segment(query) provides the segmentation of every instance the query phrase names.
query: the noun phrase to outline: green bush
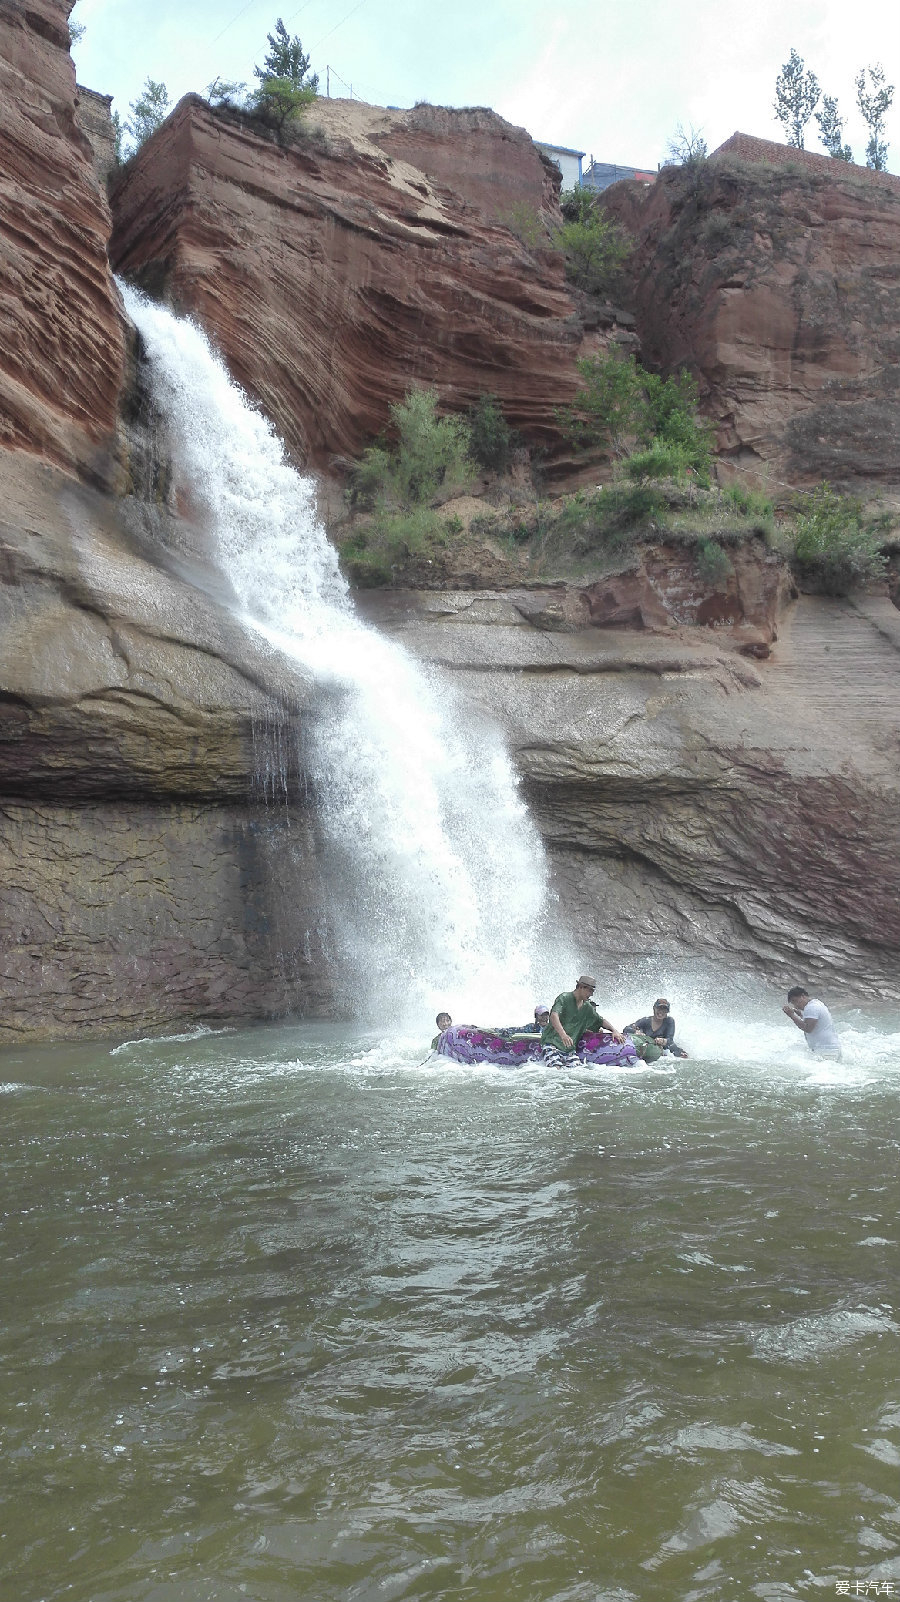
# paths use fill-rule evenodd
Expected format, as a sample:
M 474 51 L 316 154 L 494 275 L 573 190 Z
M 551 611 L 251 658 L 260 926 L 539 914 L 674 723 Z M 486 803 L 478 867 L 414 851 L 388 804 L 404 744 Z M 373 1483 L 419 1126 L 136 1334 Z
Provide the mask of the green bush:
M 437 391 L 420 389 L 409 392 L 403 401 L 390 407 L 391 417 L 398 434 L 398 443 L 394 457 L 394 482 L 401 504 L 408 507 L 427 504 L 441 488 L 462 487 L 473 479 L 473 466 L 469 455 L 470 433 L 466 420 L 458 416 L 438 417 L 437 410 Z
M 252 114 L 265 126 L 282 136 L 303 110 L 317 98 L 315 88 L 296 88 L 288 78 L 266 77 L 251 97 Z
M 750 518 L 768 520 L 773 517 L 774 507 L 771 500 L 758 492 L 748 491 L 738 484 L 732 484 L 722 490 L 722 497 L 738 511 Z
M 692 467 L 690 453 L 681 445 L 656 438 L 645 450 L 633 452 L 624 464 L 625 475 L 634 482 L 673 480 L 679 482 L 684 481 Z
M 564 222 L 553 235 L 553 244 L 565 254 L 567 277 L 579 288 L 589 293 L 601 295 L 611 294 L 621 287 L 623 266 L 631 251 L 631 240 L 619 224 L 604 215 L 595 197 L 589 190 L 580 187 L 561 195 L 560 204 Z
M 499 403 L 495 396 L 486 393 L 481 395 L 475 405 L 469 409 L 468 420 L 471 454 L 475 461 L 490 471 L 504 472 L 508 466 L 514 435 L 506 421 Z
M 351 486 L 351 500 L 356 504 L 411 509 L 428 505 L 440 489 L 461 488 L 471 481 L 475 471 L 469 453 L 471 439 L 469 426 L 461 416 L 437 416 L 437 392 L 432 389 L 411 390 L 402 401 L 391 406 L 390 411 L 397 440 L 392 448 L 381 441 L 366 450 L 355 470 Z
M 516 202 L 499 220 L 527 249 L 532 250 L 547 246 L 549 242 L 547 230 L 539 212 L 524 202 Z
M 698 415 L 699 392 L 696 380 L 683 368 L 680 373 L 664 379 L 653 373 L 645 373 L 643 381 L 646 406 L 642 427 L 645 439 L 671 447 L 683 453 L 689 466 L 703 479 L 708 479 L 711 462 L 712 428 L 710 424 Z
M 613 486 L 591 496 L 586 496 L 580 492 L 569 500 L 555 521 L 554 529 L 579 555 L 605 548 L 614 551 L 633 544 L 642 529 L 651 534 L 655 532 L 659 520 L 665 514 L 665 501 L 658 491 L 646 484 Z
M 696 559 L 697 567 L 702 578 L 711 583 L 717 583 L 727 578 L 733 571 L 733 564 L 727 553 L 715 539 L 704 538 L 699 540 L 696 547 Z
M 860 503 L 851 497 L 840 494 L 824 482 L 799 502 L 799 511 L 794 520 L 792 563 L 800 579 L 829 595 L 842 597 L 854 589 L 884 578 L 887 566 L 882 547 L 884 531 L 870 520 L 865 519 Z
M 643 410 L 642 376 L 633 357 L 612 350 L 578 360 L 575 365 L 584 385 L 573 405 L 561 409 L 557 415 L 564 432 L 576 448 L 599 446 L 621 457 L 638 434 Z
M 639 368 L 633 356 L 612 351 L 579 360 L 575 365 L 585 385 L 573 405 L 557 413 L 564 431 L 576 447 L 598 445 L 620 457 L 638 442 L 651 451 L 669 451 L 668 461 L 681 463 L 681 476 L 689 466 L 705 482 L 710 471 L 712 427 L 697 414 L 698 392 L 695 380 L 685 371 L 665 379 Z M 665 476 L 637 468 L 633 477 Z
M 375 587 L 393 583 L 396 569 L 428 556 L 428 552 L 438 549 L 445 542 L 449 529 L 436 513 L 425 506 L 403 512 L 380 511 L 367 528 L 358 531 L 341 546 L 341 559 L 344 570 L 351 582 L 363 587 Z

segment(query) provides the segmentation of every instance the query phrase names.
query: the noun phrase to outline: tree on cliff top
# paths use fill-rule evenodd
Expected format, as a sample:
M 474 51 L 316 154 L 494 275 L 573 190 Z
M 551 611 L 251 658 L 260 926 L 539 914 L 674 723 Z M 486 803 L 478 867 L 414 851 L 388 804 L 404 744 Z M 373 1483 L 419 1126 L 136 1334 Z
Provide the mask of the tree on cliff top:
M 804 148 L 804 130 L 819 100 L 820 92 L 818 80 L 812 72 L 806 72 L 803 60 L 792 47 L 788 61 L 784 65 L 776 81 L 774 108 L 776 116 L 784 128 L 788 143 L 798 148 Z
M 895 86 L 884 84 L 884 68 L 879 63 L 859 72 L 856 78 L 857 103 L 870 132 L 866 153 L 867 166 L 874 170 L 885 171 L 887 163 L 887 145 L 884 140 L 884 118 L 892 103 Z M 866 89 L 866 74 L 870 79 L 870 93 Z
M 148 77 L 141 96 L 129 105 L 131 116 L 124 124 L 124 131 L 131 137 L 132 143 L 127 156 L 133 155 L 140 147 L 160 126 L 172 109 L 165 83 L 155 81 Z
M 252 98 L 252 105 L 259 117 L 280 135 L 305 107 L 317 97 L 319 76 L 309 72 L 310 58 L 303 50 L 299 36 L 290 37 L 282 19 L 278 17 L 274 34 L 268 34 L 269 49 L 263 66 L 254 66 L 254 72 L 259 81 L 259 86 Z
M 254 74 L 264 86 L 273 79 L 287 82 L 293 90 L 318 92 L 319 75 L 309 72 L 310 58 L 303 50 L 299 36 L 290 37 L 283 21 L 279 16 L 276 22 L 275 33 L 267 35 L 269 48 L 263 67 L 254 66 Z
M 821 143 L 831 157 L 850 163 L 853 159 L 851 146 L 842 143 L 843 119 L 839 114 L 837 99 L 831 96 L 824 95 L 821 109 L 814 114 L 819 127 Z

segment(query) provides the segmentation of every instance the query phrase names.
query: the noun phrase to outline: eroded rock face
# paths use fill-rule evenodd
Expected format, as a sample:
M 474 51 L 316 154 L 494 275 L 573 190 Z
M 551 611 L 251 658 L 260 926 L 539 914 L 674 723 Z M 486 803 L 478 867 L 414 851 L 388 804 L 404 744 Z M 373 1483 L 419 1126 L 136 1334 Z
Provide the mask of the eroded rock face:
M 66 20 L 71 7 L 62 0 L 2 0 L 0 7 L 0 210 L 5 220 L 0 235 L 0 445 L 26 451 L 99 482 L 108 482 L 116 471 L 112 453 L 124 357 L 124 324 L 106 253 L 110 215 L 94 169 L 91 147 L 76 121 L 76 88 Z
M 178 310 L 196 313 L 226 357 L 232 374 L 261 404 L 299 463 L 323 469 L 336 457 L 356 457 L 389 420 L 389 409 L 412 385 L 435 385 L 449 408 L 459 410 L 488 390 L 498 397 L 509 421 L 534 444 L 560 446 L 555 409 L 573 397 L 578 383 L 574 363 L 585 341 L 558 252 L 528 251 L 496 218 L 519 205 L 534 215 L 555 203 L 557 177 L 526 135 L 490 112 L 386 112 L 345 102 L 321 101 L 311 110 L 308 139 L 284 150 L 232 115 L 214 113 L 197 97 L 188 96 L 129 166 L 113 193 L 112 257 L 116 270 L 166 297 Z
M 724 977 L 755 968 L 760 980 L 782 990 L 797 977 L 842 996 L 900 998 L 900 618 L 886 596 L 849 603 L 806 597 L 783 617 L 776 652 L 759 666 L 740 658 L 709 630 L 636 633 L 618 628 L 547 632 L 512 594 L 370 596 L 366 610 L 421 657 L 442 664 L 469 696 L 505 724 L 535 816 L 550 852 L 566 925 L 577 930 L 581 947 L 616 974 L 623 959 L 678 963 L 701 958 Z
M 900 490 L 900 178 L 736 134 L 700 169 L 664 169 L 648 190 L 631 183 L 618 184 L 604 194 L 605 207 L 635 234 L 635 309 L 644 360 L 669 372 L 685 365 L 700 378 L 704 410 L 717 422 L 718 446 L 735 469 L 776 489 L 828 480 L 840 485 Z
M 142 437 L 135 416 L 146 399 L 106 258 L 109 215 L 86 136 L 78 125 L 65 0 L 29 0 L 28 6 L 0 2 L 0 487 L 0 1044 L 67 1035 L 130 1032 L 201 1021 L 331 1009 L 330 977 L 320 946 L 324 902 L 317 874 L 313 819 L 297 779 L 296 733 L 309 691 L 301 676 L 237 625 L 201 533 L 170 502 L 166 462 L 154 459 L 155 425 Z
M 297 731 L 309 690 L 301 675 L 234 621 L 212 564 L 188 566 L 161 534 L 162 507 L 148 530 L 148 508 L 103 494 L 23 453 L 6 453 L 0 531 L 0 872 L 6 890 L 0 902 L 0 1041 L 159 1028 L 189 1022 L 331 1009 L 331 977 L 322 952 L 324 893 L 318 876 L 314 817 L 298 776 Z M 175 530 L 184 548 L 190 531 Z
M 201 526 L 136 427 L 141 389 L 102 258 L 106 212 L 74 114 L 74 78 L 64 48 L 65 4 L 36 0 L 26 9 L 3 6 L 4 180 L 24 221 L 6 241 L 0 390 L 7 430 L 0 466 L 0 971 L 0 1041 L 142 1030 L 295 1011 L 326 1015 L 335 1005 L 324 939 L 328 906 L 298 741 L 314 688 L 236 622 Z M 710 583 L 679 550 L 657 547 L 617 572 L 513 592 L 371 596 L 380 621 L 505 725 L 550 854 L 566 918 L 599 960 L 704 956 L 721 971 L 753 964 L 766 982 L 808 980 L 843 995 L 898 995 L 898 619 L 887 598 L 841 604 L 807 599 L 785 612 L 784 571 L 762 550 L 736 553 L 732 572 Z M 411 381 L 435 381 L 454 406 L 492 388 L 520 428 L 548 440 L 581 337 L 557 258 L 535 261 L 498 226 L 498 189 L 536 210 L 552 202 L 553 180 L 522 135 L 484 113 L 466 113 L 456 175 L 440 112 L 364 115 L 364 127 L 332 127 L 330 148 L 285 152 L 188 100 L 123 179 L 118 258 L 198 314 L 301 457 L 358 451 Z

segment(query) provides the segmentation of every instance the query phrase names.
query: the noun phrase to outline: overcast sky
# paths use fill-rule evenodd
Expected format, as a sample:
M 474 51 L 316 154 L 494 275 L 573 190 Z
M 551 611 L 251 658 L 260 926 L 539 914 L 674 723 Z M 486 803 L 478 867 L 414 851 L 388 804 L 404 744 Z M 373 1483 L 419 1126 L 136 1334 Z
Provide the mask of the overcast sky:
M 865 127 L 855 105 L 854 76 L 858 69 L 880 60 L 890 82 L 900 81 L 900 38 L 892 6 L 872 0 L 654 0 L 442 0 L 202 0 L 79 0 L 72 14 L 87 30 L 74 52 L 80 83 L 113 96 L 123 119 L 147 76 L 165 82 L 173 102 L 190 89 L 201 93 L 214 77 L 251 81 L 278 15 L 301 40 L 326 91 L 326 67 L 331 67 L 331 94 L 354 95 L 378 105 L 410 106 L 419 99 L 450 106 L 488 105 L 541 140 L 583 150 L 600 160 L 655 168 L 678 124 L 701 131 L 712 149 L 737 129 L 766 138 L 782 138 L 771 109 L 775 78 L 793 46 L 816 73 L 825 92 L 837 96 L 855 158 L 864 162 Z M 888 115 L 889 168 L 900 171 L 900 95 Z M 812 122 L 806 136 L 807 148 L 820 149 Z

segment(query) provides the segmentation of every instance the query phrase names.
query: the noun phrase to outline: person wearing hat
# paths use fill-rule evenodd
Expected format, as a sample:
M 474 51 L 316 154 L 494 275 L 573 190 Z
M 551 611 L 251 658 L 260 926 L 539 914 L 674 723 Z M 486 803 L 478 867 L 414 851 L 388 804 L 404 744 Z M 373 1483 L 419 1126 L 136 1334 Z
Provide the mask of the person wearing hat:
M 550 1011 L 549 1021 L 541 1035 L 542 1055 L 549 1064 L 558 1068 L 574 1057 L 581 1038 L 589 1028 L 607 1031 L 620 1043 L 624 1043 L 624 1035 L 600 1014 L 590 999 L 595 988 L 595 981 L 591 976 L 581 975 L 573 991 L 561 993 L 556 999 Z
M 539 1003 L 535 1005 L 533 1021 L 514 1031 L 519 1034 L 541 1034 L 549 1022 L 550 1012 L 546 1003 Z
M 671 1014 L 668 999 L 659 998 L 654 1002 L 652 1015 L 639 1019 L 626 1027 L 625 1033 L 630 1035 L 639 1034 L 657 1044 L 663 1051 L 667 1050 L 674 1056 L 686 1059 L 687 1053 L 674 1043 L 675 1027 L 674 1018 Z

